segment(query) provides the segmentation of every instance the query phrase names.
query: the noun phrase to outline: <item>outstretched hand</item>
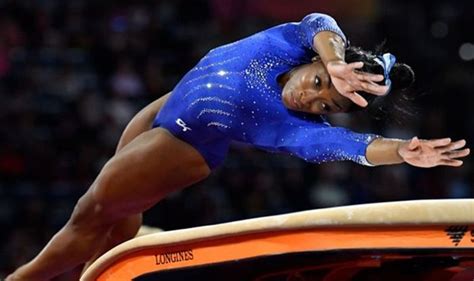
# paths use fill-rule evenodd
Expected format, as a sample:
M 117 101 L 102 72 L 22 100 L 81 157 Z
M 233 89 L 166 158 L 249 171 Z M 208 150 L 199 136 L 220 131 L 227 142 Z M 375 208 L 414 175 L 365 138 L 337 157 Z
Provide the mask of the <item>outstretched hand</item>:
M 466 144 L 466 140 L 461 140 L 453 142 L 448 138 L 429 140 L 421 140 L 415 137 L 410 140 L 401 144 L 399 147 L 398 152 L 405 162 L 414 166 L 426 168 L 432 167 L 440 165 L 458 167 L 462 165 L 463 161 L 457 159 L 470 155 L 470 150 L 467 148 L 462 149 Z
M 380 96 L 386 94 L 388 90 L 388 86 L 382 86 L 375 83 L 383 80 L 385 76 L 381 75 L 368 73 L 357 70 L 363 67 L 363 62 L 355 62 L 348 64 L 341 60 L 329 62 L 326 67 L 328 72 L 331 77 L 332 83 L 340 94 L 348 98 L 356 104 L 362 107 L 366 107 L 368 103 L 357 91 L 362 91 Z

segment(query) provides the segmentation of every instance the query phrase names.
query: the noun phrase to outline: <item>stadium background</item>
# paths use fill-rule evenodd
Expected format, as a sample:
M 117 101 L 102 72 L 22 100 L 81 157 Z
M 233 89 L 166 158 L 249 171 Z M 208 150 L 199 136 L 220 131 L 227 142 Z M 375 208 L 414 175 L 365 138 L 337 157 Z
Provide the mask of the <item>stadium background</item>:
M 362 132 L 375 132 L 386 136 L 434 138 L 441 137 L 466 138 L 471 146 L 474 140 L 474 119 L 470 111 L 474 106 L 474 1 L 353 0 L 348 1 L 258 0 L 160 0 L 116 1 L 1 0 L 0 5 L 0 228 L 0 278 L 34 256 L 66 221 L 76 201 L 94 179 L 103 164 L 112 156 L 120 134 L 127 122 L 141 107 L 171 90 L 180 77 L 196 63 L 209 49 L 232 41 L 279 23 L 299 20 L 311 11 L 324 12 L 333 16 L 354 45 L 372 49 L 386 39 L 386 49 L 414 68 L 417 76 L 415 108 L 416 116 L 401 123 L 394 120 L 372 121 L 364 114 L 335 116 L 334 121 Z M 236 143 L 224 165 L 205 181 L 193 187 L 169 196 L 146 214 L 145 223 L 167 230 L 316 208 L 350 204 L 417 199 L 474 197 L 474 178 L 472 157 L 468 158 L 462 168 L 419 169 L 403 165 L 388 167 L 367 168 L 346 162 L 312 165 L 295 158 L 265 153 Z

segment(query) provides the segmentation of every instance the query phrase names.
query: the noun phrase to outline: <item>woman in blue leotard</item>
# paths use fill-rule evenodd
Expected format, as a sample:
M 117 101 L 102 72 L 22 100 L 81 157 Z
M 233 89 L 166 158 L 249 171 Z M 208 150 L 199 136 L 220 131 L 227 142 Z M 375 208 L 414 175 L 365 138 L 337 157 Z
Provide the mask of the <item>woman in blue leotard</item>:
M 469 154 L 464 140 L 454 142 L 450 139 L 422 140 L 415 137 L 409 140 L 389 139 L 370 134 L 361 134 L 339 127 L 333 127 L 325 120 L 324 115 L 339 112 L 348 112 L 364 108 L 375 100 L 395 97 L 414 80 L 413 72 L 407 65 L 396 63 L 391 53 L 378 56 L 348 46 L 345 36 L 331 17 L 315 13 L 307 16 L 300 22 L 282 24 L 238 41 L 212 50 L 202 58 L 196 66 L 188 72 L 170 93 L 147 106 L 132 119 L 120 139 L 115 156 L 108 161 L 90 188 L 78 202 L 68 222 L 51 240 L 37 257 L 11 274 L 6 280 L 49 280 L 92 260 L 115 245 L 135 236 L 141 224 L 141 213 L 155 204 L 169 193 L 186 187 L 203 179 L 224 160 L 230 141 L 234 140 L 248 143 L 268 151 L 288 153 L 312 162 L 351 160 L 360 164 L 372 166 L 405 163 L 420 167 L 432 167 L 440 165 L 462 166 L 461 158 Z

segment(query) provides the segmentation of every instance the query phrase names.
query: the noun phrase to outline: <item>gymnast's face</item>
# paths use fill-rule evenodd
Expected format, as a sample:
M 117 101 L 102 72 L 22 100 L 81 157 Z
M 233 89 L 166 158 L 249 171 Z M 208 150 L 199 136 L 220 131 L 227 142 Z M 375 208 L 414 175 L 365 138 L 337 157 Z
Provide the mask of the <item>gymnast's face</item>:
M 330 77 L 323 64 L 320 60 L 316 60 L 315 62 L 303 65 L 295 68 L 287 74 L 283 76 L 282 83 L 285 83 L 282 92 L 282 98 L 283 104 L 289 109 L 314 114 L 328 114 L 346 112 L 350 107 L 352 102 L 340 94 L 332 84 Z

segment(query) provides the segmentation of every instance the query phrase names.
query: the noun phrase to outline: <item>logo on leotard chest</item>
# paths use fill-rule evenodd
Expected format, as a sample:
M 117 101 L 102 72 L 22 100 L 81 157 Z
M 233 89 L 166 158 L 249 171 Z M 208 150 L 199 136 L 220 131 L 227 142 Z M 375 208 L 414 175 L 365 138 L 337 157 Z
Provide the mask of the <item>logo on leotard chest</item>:
M 187 126 L 187 125 L 182 119 L 178 118 L 177 120 L 176 118 L 176 124 L 182 128 L 183 132 L 189 131 L 193 130 Z

